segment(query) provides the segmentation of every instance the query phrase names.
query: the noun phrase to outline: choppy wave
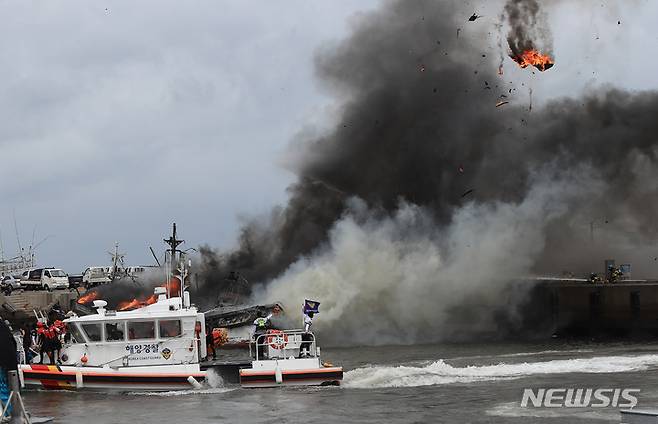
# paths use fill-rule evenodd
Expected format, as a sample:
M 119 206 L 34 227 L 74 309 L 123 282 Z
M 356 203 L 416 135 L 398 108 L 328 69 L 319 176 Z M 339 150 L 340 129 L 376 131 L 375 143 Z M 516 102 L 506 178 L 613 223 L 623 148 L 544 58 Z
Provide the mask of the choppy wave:
M 574 349 L 570 350 L 548 350 L 533 352 L 529 352 L 511 353 L 498 355 L 504 357 L 513 357 L 532 356 L 536 356 L 558 354 L 583 353 L 591 353 L 594 351 L 591 349 Z
M 440 360 L 423 367 L 407 366 L 375 366 L 358 368 L 345 373 L 343 386 L 353 388 L 408 387 L 461 383 L 521 378 L 532 375 L 543 374 L 586 373 L 607 373 L 640 371 L 658 365 L 658 354 L 633 356 L 611 356 L 516 363 L 501 363 L 493 365 L 456 367 Z
M 214 394 L 219 394 L 229 392 L 234 390 L 237 388 L 209 388 L 205 389 L 201 389 L 179 390 L 174 391 L 154 392 L 129 392 L 128 395 L 147 396 L 172 397 L 177 396 L 193 395 Z
M 575 419 L 602 420 L 615 422 L 619 422 L 619 413 L 617 409 L 608 409 L 600 408 L 597 410 L 579 410 L 572 408 L 525 408 L 520 406 L 518 401 L 500 404 L 484 412 L 490 416 L 510 418 L 538 418 L 559 420 L 562 422 L 569 422 Z
M 213 369 L 209 369 L 206 374 L 206 379 L 204 385 L 204 387 L 196 389 L 181 390 L 158 392 L 133 392 L 128 394 L 147 396 L 157 396 L 164 397 L 206 394 L 219 394 L 229 392 L 236 389 L 233 387 L 226 387 L 223 379 L 220 374 Z
M 494 355 L 480 355 L 458 356 L 450 359 L 454 360 L 482 359 L 495 357 L 495 358 L 518 357 L 544 356 L 547 355 L 561 355 L 577 353 L 591 353 L 595 351 L 591 349 L 581 349 L 559 350 L 549 350 L 526 352 L 506 353 L 502 353 Z M 427 363 L 431 363 L 433 361 L 427 361 Z

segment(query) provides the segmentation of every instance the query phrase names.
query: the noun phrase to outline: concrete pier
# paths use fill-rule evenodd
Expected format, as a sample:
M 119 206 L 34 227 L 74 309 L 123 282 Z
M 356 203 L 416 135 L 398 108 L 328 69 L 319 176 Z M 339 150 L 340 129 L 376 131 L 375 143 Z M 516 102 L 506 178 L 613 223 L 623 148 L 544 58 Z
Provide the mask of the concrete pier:
M 75 290 L 42 291 L 14 291 L 11 295 L 7 296 L 0 294 L 0 316 L 11 321 L 28 319 L 30 317 L 34 318 L 33 310 L 48 312 L 57 302 L 63 311 L 67 312 L 70 308 L 71 301 L 78 298 L 78 294 Z
M 597 336 L 601 335 L 616 337 L 648 336 L 652 337 L 658 335 L 658 280 L 631 280 L 608 283 L 574 282 L 567 280 L 557 280 L 529 282 L 534 285 L 523 308 L 523 314 L 529 326 L 541 326 L 559 336 Z

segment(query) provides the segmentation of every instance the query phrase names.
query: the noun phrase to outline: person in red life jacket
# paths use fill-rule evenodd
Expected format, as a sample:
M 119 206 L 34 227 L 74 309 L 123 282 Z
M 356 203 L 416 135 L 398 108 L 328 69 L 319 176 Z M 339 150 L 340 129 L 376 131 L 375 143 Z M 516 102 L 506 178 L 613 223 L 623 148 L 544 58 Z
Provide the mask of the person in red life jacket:
M 53 355 L 56 345 L 56 332 L 53 326 L 44 326 L 43 335 L 42 352 L 46 353 L 49 359 L 49 364 L 53 364 L 55 363 Z

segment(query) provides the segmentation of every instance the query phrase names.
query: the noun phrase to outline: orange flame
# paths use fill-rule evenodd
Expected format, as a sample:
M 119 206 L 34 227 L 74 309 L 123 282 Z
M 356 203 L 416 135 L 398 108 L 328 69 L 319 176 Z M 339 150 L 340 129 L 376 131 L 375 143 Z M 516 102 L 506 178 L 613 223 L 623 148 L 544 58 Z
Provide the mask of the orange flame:
M 517 62 L 521 68 L 525 68 L 530 65 L 535 67 L 540 71 L 544 71 L 552 67 L 554 63 L 550 56 L 541 54 L 536 50 L 525 50 L 522 54 L 514 56 L 510 56 L 513 60 Z
M 154 294 L 144 300 L 140 300 L 136 298 L 130 301 L 121 302 L 117 305 L 116 310 L 119 311 L 125 311 L 139 308 L 156 303 L 157 301 L 157 296 Z M 179 292 L 180 288 L 180 280 L 177 278 L 172 278 L 169 283 L 170 295 L 174 296 Z M 166 283 L 158 287 L 168 288 Z
M 131 301 L 127 301 L 121 302 L 117 305 L 117 311 L 124 311 L 134 309 L 142 306 L 140 301 L 135 298 Z
M 180 281 L 178 278 L 174 277 L 170 280 L 169 285 L 170 293 L 168 293 L 172 296 L 176 296 L 178 293 L 179 295 L 180 287 Z M 165 284 L 160 287 L 165 287 L 166 289 L 167 285 Z
M 94 291 L 90 291 L 92 292 L 87 293 L 79 298 L 77 301 L 78 304 L 87 304 L 92 302 L 98 298 L 99 296 L 98 292 Z

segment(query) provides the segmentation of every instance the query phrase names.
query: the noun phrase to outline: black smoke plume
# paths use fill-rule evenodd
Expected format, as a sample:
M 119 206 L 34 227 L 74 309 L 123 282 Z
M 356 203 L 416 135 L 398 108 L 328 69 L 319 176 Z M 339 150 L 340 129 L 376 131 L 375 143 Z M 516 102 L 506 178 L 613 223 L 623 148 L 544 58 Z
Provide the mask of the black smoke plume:
M 520 57 L 525 51 L 537 50 L 545 54 L 552 54 L 552 38 L 551 33 L 546 22 L 546 18 L 540 8 L 540 3 L 536 0 L 508 0 L 505 6 L 505 13 L 510 29 L 507 38 L 508 44 L 511 51 L 511 57 Z
M 496 315 L 489 305 L 503 305 L 513 320 L 515 302 L 507 284 L 512 278 L 539 273 L 557 274 L 565 269 L 581 275 L 600 269 L 604 257 L 625 256 L 640 274 L 654 271 L 650 247 L 658 234 L 658 172 L 657 161 L 658 96 L 655 92 L 631 93 L 607 87 L 579 99 L 556 100 L 531 112 L 510 94 L 514 85 L 498 76 L 494 52 L 487 52 L 487 27 L 477 22 L 464 27 L 458 38 L 455 31 L 471 12 L 461 8 L 461 2 L 428 1 L 388 1 L 383 8 L 364 17 L 348 39 L 318 53 L 315 70 L 321 83 L 335 95 L 340 105 L 333 127 L 314 137 L 294 141 L 289 158 L 299 180 L 289 188 L 290 203 L 244 225 L 236 250 L 219 253 L 207 248 L 202 251 L 202 293 L 214 300 L 230 270 L 238 270 L 253 284 L 264 284 L 255 291 L 255 300 L 279 300 L 293 308 L 306 297 L 323 301 L 321 325 L 364 342 L 432 340 L 486 325 L 496 327 Z M 535 46 L 527 35 L 536 30 L 537 2 L 511 0 L 505 8 L 513 25 L 509 47 L 517 51 Z M 510 104 L 494 107 L 503 95 Z

